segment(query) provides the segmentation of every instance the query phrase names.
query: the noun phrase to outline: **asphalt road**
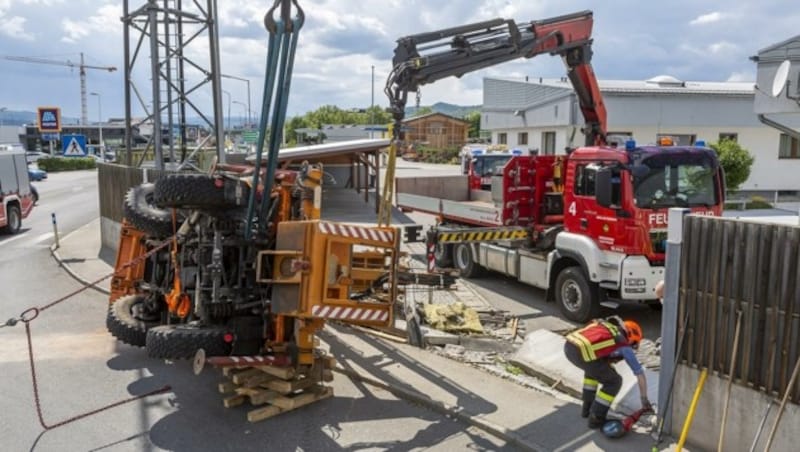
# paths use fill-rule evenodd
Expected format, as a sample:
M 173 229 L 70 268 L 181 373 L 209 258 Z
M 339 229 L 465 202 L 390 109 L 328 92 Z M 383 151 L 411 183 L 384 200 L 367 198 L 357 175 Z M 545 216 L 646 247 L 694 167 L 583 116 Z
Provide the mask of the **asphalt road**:
M 332 384 L 335 398 L 255 424 L 246 422 L 247 405 L 225 410 L 215 385 L 221 378 L 218 371 L 207 371 L 195 377 L 188 362 L 167 363 L 148 359 L 143 350 L 119 344 L 105 331 L 106 296 L 88 289 L 42 312 L 30 325 L 43 419 L 49 425 L 121 400 L 170 385 L 171 391 L 128 403 L 45 432 L 37 420 L 24 325 L 0 328 L 0 395 L 2 451 L 34 450 L 145 451 L 156 450 L 269 451 L 386 450 L 504 450 L 502 441 L 423 408 L 402 401 L 389 393 L 337 376 Z M 51 211 L 56 213 L 62 236 L 97 217 L 97 185 L 94 171 L 51 174 L 48 180 L 37 184 L 42 199 L 17 236 L 0 236 L 0 323 L 32 306 L 43 306 L 79 289 L 80 285 L 59 268 L 47 250 L 52 241 Z

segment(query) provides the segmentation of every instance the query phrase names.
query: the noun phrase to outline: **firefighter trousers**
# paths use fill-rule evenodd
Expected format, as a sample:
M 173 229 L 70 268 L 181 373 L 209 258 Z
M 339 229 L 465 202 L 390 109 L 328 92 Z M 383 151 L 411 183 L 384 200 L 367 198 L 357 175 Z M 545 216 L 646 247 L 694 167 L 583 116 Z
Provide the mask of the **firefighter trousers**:
M 582 416 L 587 418 L 590 414 L 597 418 L 605 418 L 611 404 L 621 388 L 623 378 L 616 372 L 609 359 L 600 359 L 587 362 L 583 360 L 580 350 L 572 343 L 566 341 L 564 349 L 565 356 L 574 365 L 584 371 L 584 376 L 582 396 L 583 401 Z

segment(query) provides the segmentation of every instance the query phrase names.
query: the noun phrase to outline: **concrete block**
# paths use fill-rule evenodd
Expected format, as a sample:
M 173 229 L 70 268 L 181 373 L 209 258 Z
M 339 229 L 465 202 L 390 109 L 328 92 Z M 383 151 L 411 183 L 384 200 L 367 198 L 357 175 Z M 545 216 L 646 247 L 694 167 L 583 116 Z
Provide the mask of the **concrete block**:
M 559 389 L 580 398 L 583 382 L 583 372 L 568 361 L 563 352 L 565 337 L 547 330 L 537 330 L 527 335 L 518 352 L 509 360 L 515 365 L 550 384 L 560 382 Z M 622 388 L 611 409 L 628 413 L 641 408 L 636 378 L 623 361 L 614 366 L 623 379 Z M 658 373 L 645 370 L 648 386 L 648 397 L 654 404 L 657 400 L 658 384 Z
M 434 329 L 425 326 L 421 326 L 420 328 L 422 332 L 424 342 L 429 345 L 438 345 L 443 346 L 449 344 L 459 344 L 460 339 L 459 336 Z

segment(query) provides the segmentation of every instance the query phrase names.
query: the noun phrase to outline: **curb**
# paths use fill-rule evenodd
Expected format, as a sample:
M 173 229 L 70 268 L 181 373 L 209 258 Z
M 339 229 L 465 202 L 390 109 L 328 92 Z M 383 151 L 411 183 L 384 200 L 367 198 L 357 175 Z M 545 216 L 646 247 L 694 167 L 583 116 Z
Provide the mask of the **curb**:
M 477 415 L 467 412 L 461 408 L 431 399 L 422 394 L 398 387 L 392 386 L 359 373 L 353 370 L 344 368 L 338 365 L 332 370 L 350 378 L 385 390 L 400 398 L 423 406 L 431 410 L 455 419 L 485 431 L 513 446 L 521 450 L 531 452 L 548 452 L 546 448 L 523 438 L 507 428 L 493 423 Z
M 83 278 L 76 272 L 67 264 L 63 262 L 63 260 L 57 250 L 58 249 L 55 244 L 54 244 L 49 247 L 51 254 L 56 261 L 72 278 L 76 280 L 84 286 L 91 288 L 101 293 L 106 295 L 110 295 L 110 291 L 102 287 L 100 287 Z

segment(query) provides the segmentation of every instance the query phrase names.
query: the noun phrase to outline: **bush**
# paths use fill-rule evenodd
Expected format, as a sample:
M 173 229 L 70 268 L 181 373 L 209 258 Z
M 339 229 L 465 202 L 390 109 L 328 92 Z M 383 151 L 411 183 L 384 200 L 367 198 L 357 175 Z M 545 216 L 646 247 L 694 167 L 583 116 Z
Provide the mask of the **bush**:
M 49 172 L 68 171 L 78 170 L 93 169 L 96 167 L 94 158 L 72 157 L 50 157 L 46 158 L 42 158 L 37 161 L 37 166 L 41 169 Z
M 442 149 L 420 146 L 417 148 L 418 160 L 427 163 L 441 163 L 446 164 L 454 161 L 458 161 L 458 157 L 461 149 L 454 147 L 446 148 Z
M 774 206 L 768 202 L 767 202 L 765 198 L 758 196 L 752 196 L 750 200 L 746 205 L 746 209 L 770 209 Z

